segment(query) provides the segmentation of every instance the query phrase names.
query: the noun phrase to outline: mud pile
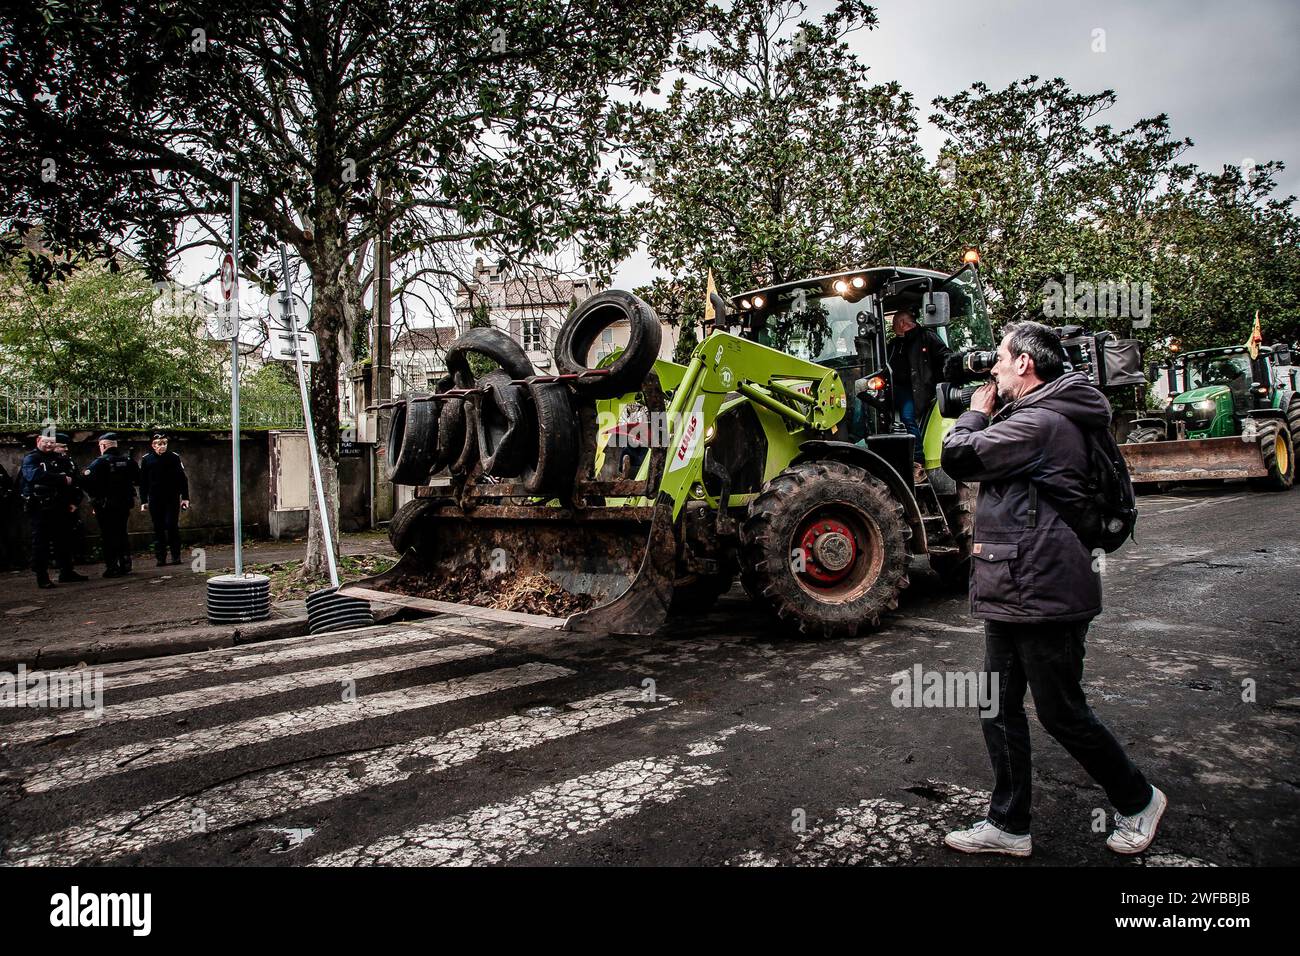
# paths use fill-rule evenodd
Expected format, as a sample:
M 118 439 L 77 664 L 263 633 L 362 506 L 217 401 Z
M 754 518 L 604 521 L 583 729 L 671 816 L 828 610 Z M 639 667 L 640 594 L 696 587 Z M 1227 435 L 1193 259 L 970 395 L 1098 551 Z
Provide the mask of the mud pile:
M 475 566 L 463 566 L 445 575 L 432 572 L 416 575 L 406 575 L 392 582 L 388 587 L 395 592 L 411 596 L 453 603 L 470 604 L 480 607 L 556 617 L 563 617 L 591 608 L 596 602 L 590 595 L 570 593 L 538 572 L 504 572 L 488 576 Z

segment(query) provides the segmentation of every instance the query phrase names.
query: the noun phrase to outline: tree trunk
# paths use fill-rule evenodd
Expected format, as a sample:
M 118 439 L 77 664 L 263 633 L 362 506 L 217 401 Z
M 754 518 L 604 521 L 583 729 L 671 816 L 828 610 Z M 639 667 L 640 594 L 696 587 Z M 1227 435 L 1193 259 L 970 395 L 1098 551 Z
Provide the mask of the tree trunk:
M 320 358 L 311 368 L 310 399 L 314 432 L 332 539 L 330 545 L 338 554 L 339 514 L 338 466 L 340 442 L 338 380 L 340 354 L 351 346 L 347 334 L 347 290 L 340 278 L 339 262 L 331 256 L 326 255 L 310 260 L 312 275 L 312 331 L 317 335 Z M 313 493 L 310 509 L 307 556 L 304 571 L 309 575 L 327 576 L 328 572 L 325 537 L 316 498 Z

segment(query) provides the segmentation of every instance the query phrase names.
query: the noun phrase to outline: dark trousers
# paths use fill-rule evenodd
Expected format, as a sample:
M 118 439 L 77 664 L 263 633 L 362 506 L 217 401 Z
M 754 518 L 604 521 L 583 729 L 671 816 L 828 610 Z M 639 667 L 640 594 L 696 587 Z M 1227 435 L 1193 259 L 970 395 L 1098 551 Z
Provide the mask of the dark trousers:
M 1012 624 L 986 620 L 986 673 L 997 674 L 999 705 L 995 716 L 981 718 L 983 733 L 996 778 L 987 819 L 1012 835 L 1029 833 L 1031 813 L 1031 763 L 1029 726 L 1024 704 L 1026 686 L 1032 693 L 1039 722 L 1084 768 L 1103 789 L 1118 812 L 1129 817 L 1145 809 L 1153 790 L 1117 741 L 1090 708 L 1081 685 L 1089 621 Z
M 64 572 L 72 570 L 71 527 L 71 515 L 62 504 L 51 507 L 32 507 L 27 510 L 32 537 L 32 567 L 39 581 L 47 580 L 51 552 L 59 569 Z
M 95 509 L 101 535 L 101 543 L 106 571 L 126 571 L 130 569 L 130 551 L 127 527 L 131 506 L 97 505 Z
M 173 560 L 179 560 L 181 549 L 179 529 L 180 495 L 151 496 L 148 503 L 148 509 L 152 519 L 155 534 L 154 549 L 157 560 L 165 561 L 169 547 Z

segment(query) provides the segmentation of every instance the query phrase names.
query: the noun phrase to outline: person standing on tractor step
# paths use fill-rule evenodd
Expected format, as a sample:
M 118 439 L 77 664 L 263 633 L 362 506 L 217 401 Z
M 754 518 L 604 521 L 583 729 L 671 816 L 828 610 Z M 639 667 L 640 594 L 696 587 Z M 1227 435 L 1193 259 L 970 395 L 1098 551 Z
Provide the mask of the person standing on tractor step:
M 948 847 L 966 852 L 1030 856 L 1031 780 L 1030 736 L 1023 695 L 1031 690 L 1040 723 L 1102 787 L 1116 809 L 1115 827 L 1106 844 L 1118 854 L 1137 854 L 1149 847 L 1168 800 L 1163 792 L 1149 784 L 1089 705 L 1081 686 L 1088 624 L 1102 609 L 1101 582 L 1091 554 L 1061 514 L 1074 514 L 1088 496 L 1089 454 L 1084 430 L 1109 427 L 1111 409 L 1105 397 L 1079 371 L 1065 374 L 1060 339 L 1045 324 L 1027 322 L 1010 327 L 999 345 L 991 382 L 980 387 L 945 439 L 941 466 L 955 479 L 980 483 L 974 526 L 970 595 L 973 616 L 985 619 L 985 680 L 1001 691 L 997 713 L 980 719 L 995 778 L 987 819 L 945 837 Z
M 140 480 L 140 469 L 123 449 L 119 448 L 116 433 L 109 432 L 101 435 L 98 443 L 101 454 L 83 472 L 85 486 L 89 492 L 100 528 L 105 567 L 104 578 L 123 576 L 132 572 L 127 522 L 136 497 L 135 488 Z
M 77 510 L 80 493 L 73 475 L 55 449 L 58 444 L 67 444 L 68 437 L 60 433 L 55 436 L 43 434 L 36 438 L 36 448 L 24 457 L 21 468 L 19 490 L 24 500 L 32 535 L 32 566 L 39 588 L 54 588 L 49 576 L 49 562 L 52 551 L 60 572 L 58 578 L 59 583 L 81 582 L 89 579 L 75 571 L 73 563 L 71 535 L 72 529 L 72 514 Z
M 180 564 L 181 543 L 178 524 L 180 511 L 189 509 L 189 491 L 187 475 L 181 457 L 169 448 L 168 436 L 162 433 L 154 433 L 151 444 L 152 451 L 145 455 L 140 464 L 140 488 L 141 510 L 150 512 L 155 532 L 155 553 L 158 567 L 166 566 L 169 548 L 172 564 Z
M 938 382 L 942 381 L 945 363 L 952 352 L 935 331 L 918 325 L 913 311 L 905 307 L 895 312 L 892 318 L 893 338 L 887 348 L 899 417 L 910 434 L 914 435 L 914 477 L 917 482 L 925 480 L 922 430 L 929 410 L 934 401 Z

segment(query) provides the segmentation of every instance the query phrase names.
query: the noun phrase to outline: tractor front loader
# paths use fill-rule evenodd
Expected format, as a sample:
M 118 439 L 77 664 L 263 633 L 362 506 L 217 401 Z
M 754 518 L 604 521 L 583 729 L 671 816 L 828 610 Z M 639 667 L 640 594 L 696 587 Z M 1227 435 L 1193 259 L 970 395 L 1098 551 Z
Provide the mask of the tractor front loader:
M 740 579 L 748 595 L 797 631 L 815 636 L 850 635 L 877 625 L 881 614 L 897 606 L 912 556 L 930 556 L 936 569 L 960 575 L 969 552 L 973 489 L 946 478 L 936 462 L 944 426 L 935 412 L 924 436 L 929 481 L 914 482 L 914 438 L 896 422 L 885 345 L 886 313 L 904 302 L 934 328 L 945 329 L 955 299 L 964 336 L 984 322 L 977 344 L 992 342 L 975 278 L 891 267 L 823 277 L 734 298 L 685 366 L 657 359 L 660 324 L 649 306 L 625 292 L 600 293 L 574 311 L 555 344 L 559 376 L 536 376 L 508 337 L 481 329 L 448 351 L 449 374 L 433 394 L 409 396 L 395 410 L 388 457 L 404 469 L 394 480 L 415 485 L 415 497 L 399 509 L 389 528 L 400 562 L 385 574 L 344 586 L 344 594 L 423 610 L 569 630 L 651 635 L 671 613 L 699 612 Z M 626 335 L 627 343 L 595 361 L 590 354 L 611 327 Z M 500 369 L 477 378 L 468 373 L 467 352 L 488 356 Z M 786 320 L 812 333 L 816 342 L 789 340 Z
M 1135 485 L 1163 485 L 1186 481 L 1248 479 L 1258 487 L 1277 491 L 1288 490 L 1295 482 L 1295 445 L 1300 442 L 1300 396 L 1297 392 L 1297 370 L 1291 367 L 1291 349 L 1281 346 L 1261 347 L 1253 357 L 1245 345 L 1188 352 L 1162 368 L 1170 387 L 1164 415 L 1133 420 L 1126 442 L 1121 447 Z M 1148 375 L 1154 380 L 1162 369 L 1153 365 Z

